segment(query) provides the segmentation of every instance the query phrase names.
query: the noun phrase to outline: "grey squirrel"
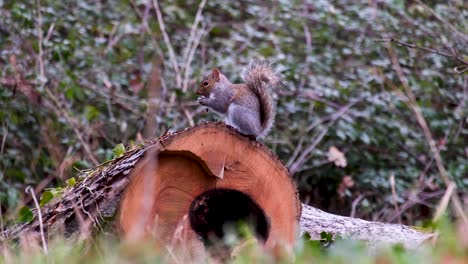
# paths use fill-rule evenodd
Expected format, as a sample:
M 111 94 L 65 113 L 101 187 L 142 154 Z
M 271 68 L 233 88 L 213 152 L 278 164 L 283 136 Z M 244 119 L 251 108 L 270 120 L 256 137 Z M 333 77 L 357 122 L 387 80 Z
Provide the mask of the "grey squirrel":
M 205 77 L 196 91 L 199 96 L 198 101 L 200 104 L 212 109 L 225 117 L 225 123 L 232 126 L 240 133 L 258 138 L 264 137 L 270 130 L 273 124 L 275 115 L 275 108 L 271 94 L 271 90 L 282 86 L 282 80 L 280 76 L 272 70 L 269 60 L 253 60 L 248 67 L 244 76 L 245 83 L 237 84 L 232 83 L 221 73 L 219 69 L 214 69 L 211 74 Z

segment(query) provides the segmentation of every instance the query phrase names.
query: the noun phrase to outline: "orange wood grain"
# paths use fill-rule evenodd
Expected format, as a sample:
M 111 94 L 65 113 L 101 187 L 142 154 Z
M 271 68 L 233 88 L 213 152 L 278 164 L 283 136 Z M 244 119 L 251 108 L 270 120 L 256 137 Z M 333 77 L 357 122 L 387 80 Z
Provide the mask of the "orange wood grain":
M 173 240 L 177 228 L 181 226 L 186 240 L 196 240 L 196 235 L 187 222 L 182 220 L 188 215 L 190 205 L 195 197 L 208 190 L 215 188 L 227 188 L 240 191 L 250 196 L 263 210 L 270 222 L 270 233 L 266 242 L 266 247 L 273 248 L 279 244 L 292 245 L 296 238 L 301 207 L 294 184 L 288 171 L 272 152 L 260 143 L 242 136 L 223 124 L 207 123 L 186 130 L 164 139 L 160 145 L 155 145 L 153 151 L 149 151 L 145 159 L 133 170 L 132 181 L 122 202 L 120 213 L 120 228 L 126 237 L 156 235 L 159 240 L 167 243 Z

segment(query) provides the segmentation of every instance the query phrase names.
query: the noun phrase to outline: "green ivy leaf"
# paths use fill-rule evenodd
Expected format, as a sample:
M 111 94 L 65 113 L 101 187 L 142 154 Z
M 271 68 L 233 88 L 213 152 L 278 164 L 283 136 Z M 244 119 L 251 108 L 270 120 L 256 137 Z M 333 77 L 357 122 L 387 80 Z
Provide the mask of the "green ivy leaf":
M 49 201 L 53 199 L 54 195 L 49 191 L 45 191 L 42 195 L 40 199 L 40 205 L 41 207 L 48 203 Z
M 113 148 L 114 155 L 115 153 L 116 157 L 118 157 L 122 156 L 125 152 L 125 146 L 121 143 L 117 145 L 116 145 L 114 149 Z
M 18 221 L 22 223 L 31 222 L 34 218 L 34 216 L 32 212 L 28 207 L 25 206 L 21 208 L 19 212 Z
M 75 185 L 76 181 L 74 177 L 71 178 L 66 181 L 68 186 L 70 186 L 70 187 Z
M 332 242 L 333 240 L 333 235 L 334 234 L 330 233 L 324 231 L 320 233 L 320 235 L 321 239 L 325 241 L 326 242 Z
M 87 120 L 90 121 L 94 120 L 99 117 L 100 113 L 96 107 L 90 105 L 86 105 L 88 106 L 85 106 L 85 115 Z

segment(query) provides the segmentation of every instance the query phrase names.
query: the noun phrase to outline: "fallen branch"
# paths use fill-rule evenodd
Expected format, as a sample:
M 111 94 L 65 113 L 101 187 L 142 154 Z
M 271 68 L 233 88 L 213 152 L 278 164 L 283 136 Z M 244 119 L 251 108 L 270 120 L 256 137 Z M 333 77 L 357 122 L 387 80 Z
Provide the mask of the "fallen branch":
M 349 238 L 366 242 L 371 249 L 388 245 L 400 244 L 409 249 L 415 249 L 425 241 L 434 236 L 434 234 L 427 234 L 411 229 L 406 226 L 402 225 L 384 223 L 367 221 L 360 219 L 335 215 L 323 211 L 307 205 L 303 204 L 300 225 L 301 232 L 308 233 L 313 240 L 320 240 L 322 232 L 330 233 L 337 237 L 342 237 Z

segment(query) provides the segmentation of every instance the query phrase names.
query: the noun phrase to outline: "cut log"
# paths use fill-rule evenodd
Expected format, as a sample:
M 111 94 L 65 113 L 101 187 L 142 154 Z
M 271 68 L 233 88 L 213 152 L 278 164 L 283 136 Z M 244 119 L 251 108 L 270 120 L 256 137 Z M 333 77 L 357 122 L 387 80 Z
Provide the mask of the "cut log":
M 371 245 L 399 243 L 408 248 L 414 248 L 432 236 L 398 225 L 379 223 L 333 215 L 303 204 L 302 216 L 295 187 L 288 171 L 273 153 L 261 144 L 239 134 L 233 129 L 221 123 L 203 123 L 180 132 L 163 136 L 138 149 L 129 151 L 121 157 L 88 171 L 88 175 L 66 190 L 62 197 L 52 202 L 41 209 L 46 235 L 62 229 L 67 236 L 79 233 L 88 222 L 97 231 L 104 221 L 114 221 L 126 239 L 135 239 L 154 234 L 162 241 L 167 242 L 175 237 L 189 240 L 200 241 L 212 235 L 222 235 L 223 222 L 243 220 L 252 225 L 255 235 L 269 247 L 279 242 L 290 244 L 295 241 L 298 225 L 302 232 L 308 232 L 313 239 L 320 239 L 320 233 L 325 232 L 366 241 Z M 4 231 L 4 239 L 15 239 L 27 233 L 33 235 L 39 233 L 39 220 L 34 209 L 35 219 L 28 223 L 12 226 Z M 120 213 L 116 222 L 114 217 L 120 209 Z
M 228 222 L 234 223 L 239 220 L 253 222 L 255 234 L 269 247 L 273 247 L 278 243 L 292 245 L 296 239 L 300 215 L 300 202 L 297 195 L 296 188 L 287 170 L 271 151 L 259 143 L 239 135 L 233 130 L 225 126 L 206 124 L 194 129 L 186 130 L 173 137 L 161 141 L 163 148 L 155 146 L 147 151 L 151 153 L 134 169 L 131 183 L 121 206 L 120 225 L 125 236 L 133 239 L 157 227 L 158 237 L 164 241 L 171 241 L 178 226 L 183 224 L 184 217 L 189 219 L 181 231 L 190 240 L 200 237 L 206 240 L 211 235 L 222 236 L 223 226 Z

